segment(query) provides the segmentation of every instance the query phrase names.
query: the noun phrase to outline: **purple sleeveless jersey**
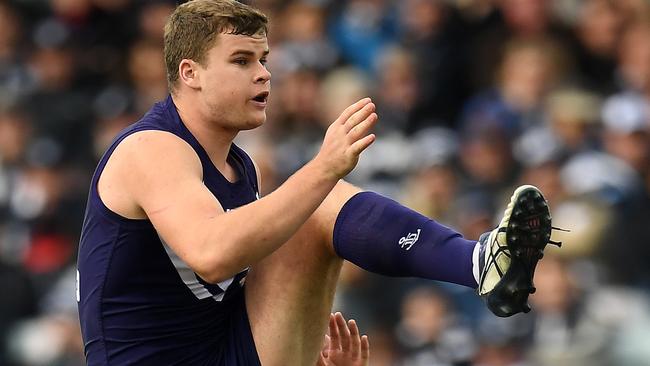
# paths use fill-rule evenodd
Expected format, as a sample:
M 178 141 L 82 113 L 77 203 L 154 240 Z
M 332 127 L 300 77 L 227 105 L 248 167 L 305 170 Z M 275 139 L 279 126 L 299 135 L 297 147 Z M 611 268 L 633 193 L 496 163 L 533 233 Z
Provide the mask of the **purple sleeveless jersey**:
M 105 164 L 116 147 L 124 138 L 135 132 L 146 130 L 160 130 L 172 133 L 190 144 L 202 162 L 204 183 L 219 201 L 225 210 L 235 208 L 251 202 L 259 197 L 255 169 L 251 160 L 245 152 L 233 144 L 228 157 L 230 163 L 239 173 L 239 180 L 234 184 L 226 180 L 214 166 L 203 148 L 182 122 L 170 96 L 165 101 L 157 104 L 140 120 L 124 130 L 118 135 L 100 161 L 92 179 L 81 236 L 78 260 L 78 285 L 77 298 L 86 358 L 89 365 L 259 365 L 245 307 L 243 285 L 247 270 L 219 284 L 207 284 L 186 265 L 160 237 L 149 220 L 136 220 L 124 218 L 108 209 L 98 196 L 97 183 Z

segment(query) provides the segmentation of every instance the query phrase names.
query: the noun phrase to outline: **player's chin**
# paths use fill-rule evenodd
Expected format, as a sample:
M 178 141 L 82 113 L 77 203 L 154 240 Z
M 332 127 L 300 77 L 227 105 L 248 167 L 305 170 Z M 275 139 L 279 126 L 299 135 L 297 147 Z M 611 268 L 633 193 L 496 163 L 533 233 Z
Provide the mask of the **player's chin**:
M 249 129 L 253 129 L 262 126 L 266 121 L 266 113 L 262 111 L 261 113 L 259 112 L 255 113 L 247 118 L 246 122 L 246 126 L 244 126 L 244 129 L 248 130 Z

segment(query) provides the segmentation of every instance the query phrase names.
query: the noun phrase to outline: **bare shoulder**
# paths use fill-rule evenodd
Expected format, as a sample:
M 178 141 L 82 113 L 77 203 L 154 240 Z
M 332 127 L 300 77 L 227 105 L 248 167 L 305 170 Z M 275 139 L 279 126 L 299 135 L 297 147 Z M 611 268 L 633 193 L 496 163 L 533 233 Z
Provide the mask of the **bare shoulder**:
M 141 203 L 143 196 L 158 190 L 164 190 L 164 187 L 180 180 L 193 180 L 202 181 L 202 172 L 200 160 L 189 144 L 180 138 L 169 132 L 153 130 L 147 130 L 134 133 L 125 138 L 116 148 L 107 162 L 98 182 L 98 191 L 101 199 L 106 206 L 116 213 L 124 217 L 134 219 L 143 219 L 147 217 Z

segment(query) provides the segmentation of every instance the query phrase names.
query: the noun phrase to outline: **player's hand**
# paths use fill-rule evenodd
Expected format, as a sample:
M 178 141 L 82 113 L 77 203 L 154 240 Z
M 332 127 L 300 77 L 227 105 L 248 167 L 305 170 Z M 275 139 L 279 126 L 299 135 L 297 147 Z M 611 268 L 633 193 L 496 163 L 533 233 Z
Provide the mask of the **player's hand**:
M 325 335 L 325 342 L 318 361 L 317 366 L 369 366 L 369 341 L 366 335 L 360 336 L 359 330 L 354 320 L 349 320 L 347 324 L 341 313 L 330 314 L 329 327 L 329 336 Z
M 347 175 L 356 165 L 360 155 L 375 139 L 375 134 L 369 134 L 370 130 L 379 118 L 375 112 L 375 105 L 371 102 L 370 98 L 364 98 L 345 109 L 343 112 L 329 127 L 324 138 L 322 146 L 314 160 L 318 161 L 327 174 L 331 174 L 333 178 L 339 179 Z

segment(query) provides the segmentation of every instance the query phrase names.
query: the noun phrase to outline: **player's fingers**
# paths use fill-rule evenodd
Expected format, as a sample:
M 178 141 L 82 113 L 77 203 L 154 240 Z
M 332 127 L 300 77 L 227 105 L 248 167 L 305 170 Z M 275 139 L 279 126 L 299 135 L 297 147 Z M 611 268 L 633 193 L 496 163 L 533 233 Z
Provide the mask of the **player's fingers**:
M 325 344 L 323 347 L 323 351 L 325 351 L 325 356 L 327 356 L 328 351 L 329 353 L 330 348 L 332 345 L 332 339 L 326 333 L 325 336 Z
M 340 337 L 336 323 L 335 317 L 332 313 L 330 316 L 329 325 L 329 345 L 330 343 L 329 349 L 341 349 L 341 342 Z
M 328 350 L 330 346 L 330 337 L 326 334 L 324 338 L 323 344 L 321 350 L 324 352 Z
M 349 352 L 351 343 L 350 340 L 350 331 L 348 328 L 344 318 L 340 312 L 337 312 L 335 315 L 336 324 L 337 326 L 341 341 L 341 347 L 343 352 Z
M 355 320 L 352 319 L 348 321 L 348 327 L 350 331 L 351 341 L 351 353 L 354 358 L 358 358 L 360 353 L 361 343 L 359 331 Z
M 348 132 L 348 136 L 354 141 L 355 141 L 366 135 L 375 124 L 378 120 L 378 115 L 375 113 L 371 113 L 368 117 L 360 123 L 355 126 Z
M 361 357 L 364 361 L 369 359 L 370 350 L 369 339 L 367 335 L 363 335 L 361 338 Z
M 356 156 L 360 155 L 363 151 L 375 141 L 376 137 L 374 134 L 370 134 L 361 139 L 358 140 L 351 145 L 351 150 Z
M 366 97 L 356 102 L 345 109 L 341 114 L 337 120 L 339 123 L 343 124 L 356 112 L 362 108 L 366 105 L 371 102 L 370 98 Z
M 322 349 L 322 354 L 326 359 L 329 355 L 331 344 L 331 340 L 329 336 L 327 335 L 325 335 L 325 343 Z
M 319 357 L 317 364 L 317 366 L 327 366 L 326 360 L 327 356 L 325 356 L 322 354 L 320 354 Z
M 357 125 L 365 120 L 370 114 L 374 112 L 376 108 L 374 103 L 368 103 L 362 108 L 356 112 L 345 121 L 344 125 L 346 129 L 346 132 L 348 132 Z

